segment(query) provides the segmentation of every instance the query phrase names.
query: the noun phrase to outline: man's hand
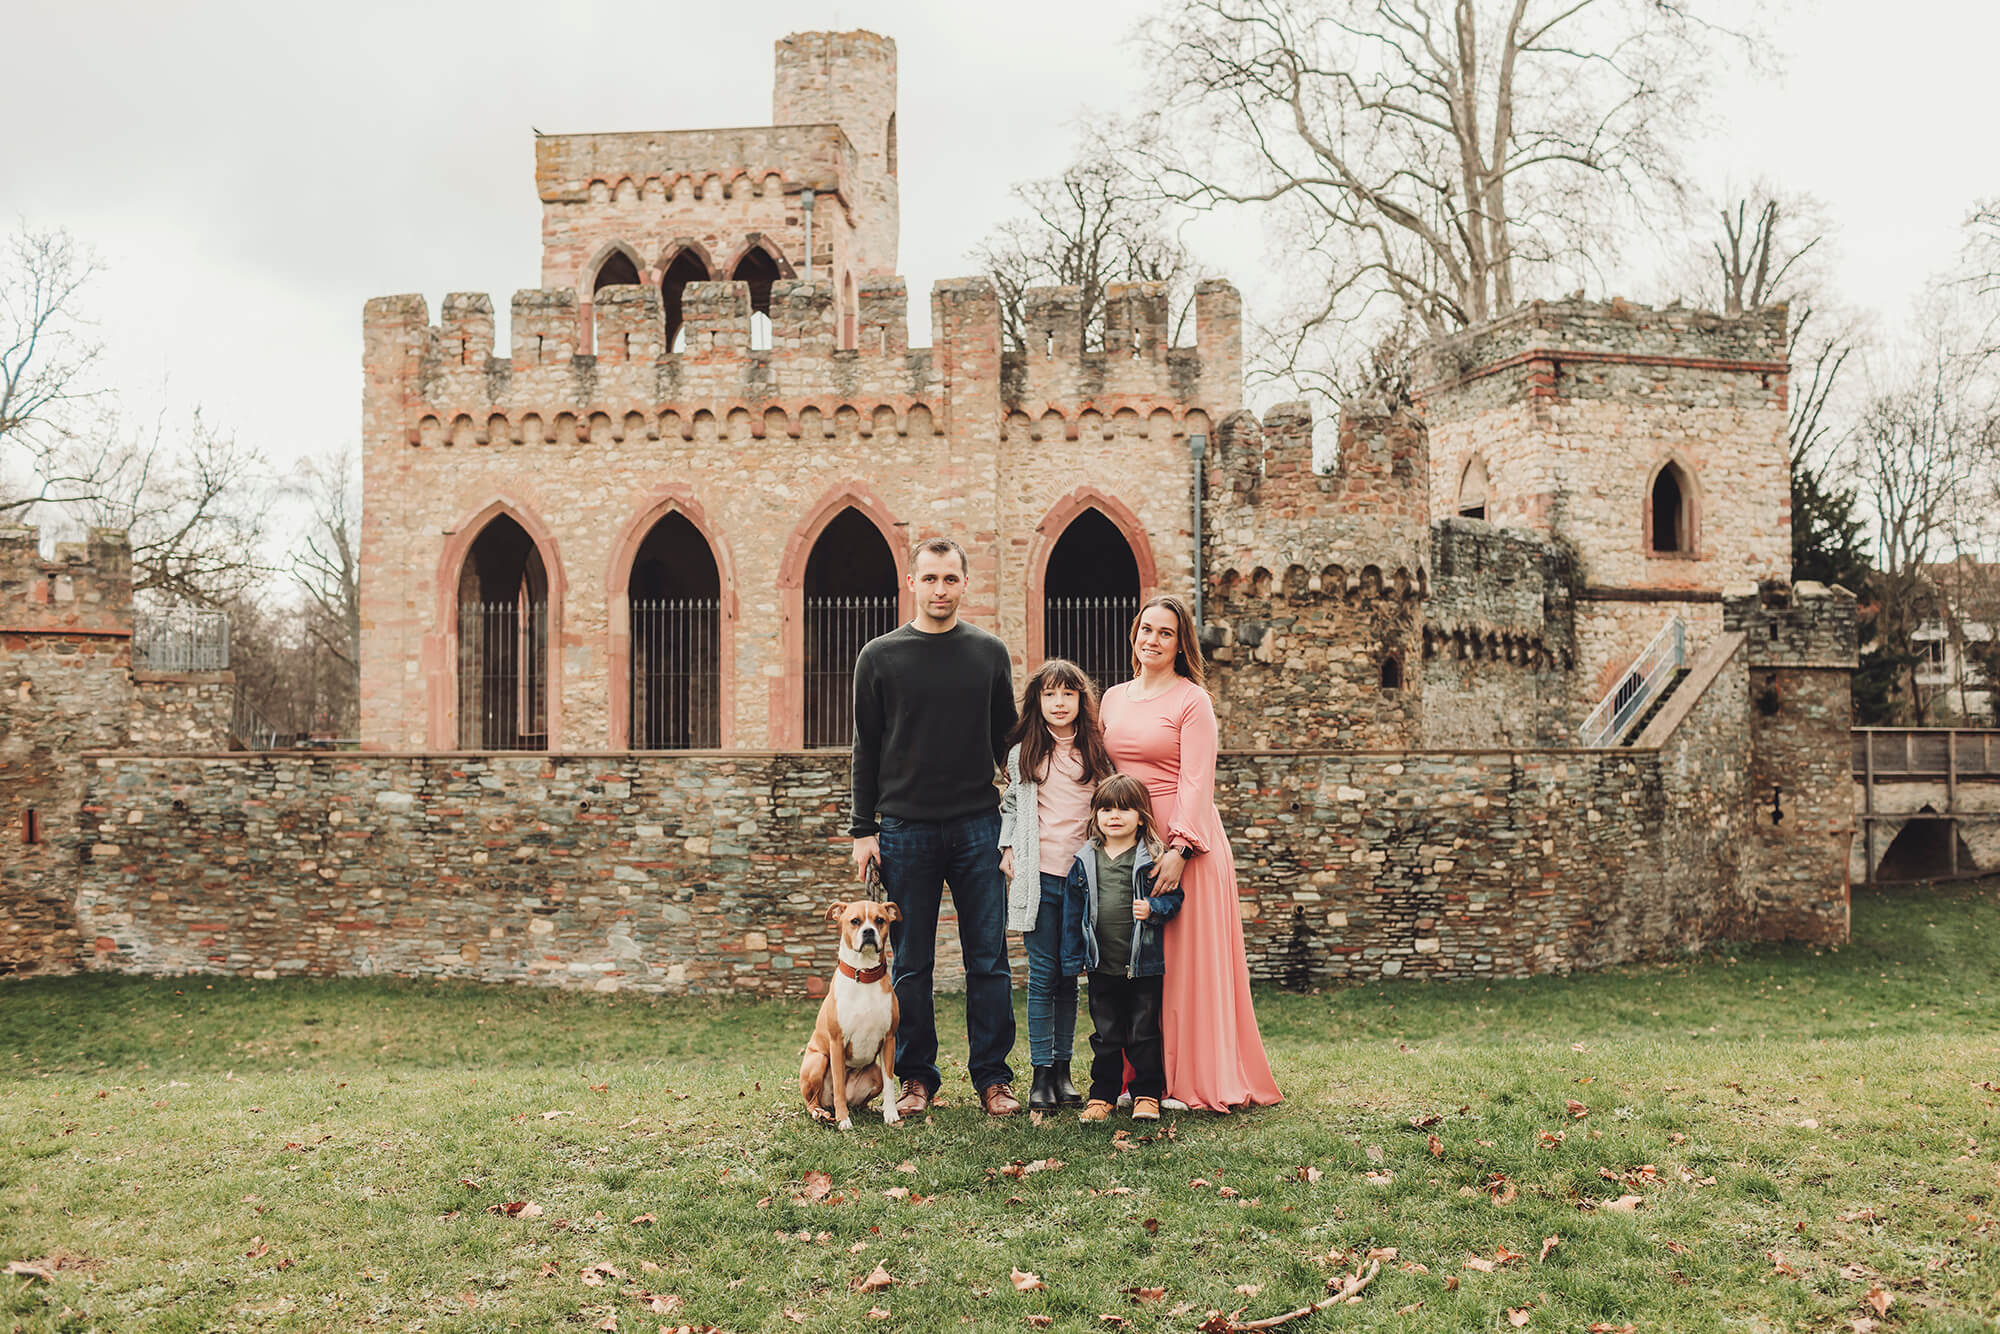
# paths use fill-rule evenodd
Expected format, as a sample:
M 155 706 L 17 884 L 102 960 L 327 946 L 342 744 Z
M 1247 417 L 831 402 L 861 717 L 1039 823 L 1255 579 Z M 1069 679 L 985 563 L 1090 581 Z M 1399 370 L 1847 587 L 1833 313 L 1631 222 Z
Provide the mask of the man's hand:
M 1004 880 L 1011 882 L 1014 874 L 1013 852 L 1011 847 L 1002 851 L 1000 866 Z
M 879 870 L 881 856 L 878 836 L 866 836 L 854 838 L 852 856 L 855 868 L 855 877 L 857 881 L 865 881 L 867 876 L 867 867 L 871 862 L 876 864 Z
M 1154 895 L 1165 894 L 1178 887 L 1185 866 L 1185 862 L 1180 852 L 1176 849 L 1166 851 L 1155 865 L 1155 875 L 1152 888 Z

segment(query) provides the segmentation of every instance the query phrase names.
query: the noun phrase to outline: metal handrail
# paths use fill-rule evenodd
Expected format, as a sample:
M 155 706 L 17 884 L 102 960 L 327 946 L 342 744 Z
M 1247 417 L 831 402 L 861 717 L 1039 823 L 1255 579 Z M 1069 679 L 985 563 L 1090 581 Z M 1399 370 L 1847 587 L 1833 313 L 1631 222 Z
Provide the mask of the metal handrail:
M 1614 686 L 1587 717 L 1581 728 L 1581 745 L 1587 748 L 1620 745 L 1631 725 L 1644 715 L 1687 661 L 1686 625 L 1680 616 L 1672 617 Z
M 230 663 L 230 617 L 224 610 L 178 606 L 135 612 L 132 646 L 133 666 L 139 670 L 172 673 L 191 673 L 229 670 Z

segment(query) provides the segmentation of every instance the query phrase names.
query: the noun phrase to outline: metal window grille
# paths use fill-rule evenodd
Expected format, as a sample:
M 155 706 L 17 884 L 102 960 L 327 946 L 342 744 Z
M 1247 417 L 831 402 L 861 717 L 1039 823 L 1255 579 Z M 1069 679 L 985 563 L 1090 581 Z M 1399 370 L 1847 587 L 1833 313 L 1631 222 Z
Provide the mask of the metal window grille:
M 1126 596 L 1060 597 L 1045 599 L 1043 645 L 1045 657 L 1069 659 L 1087 672 L 1100 691 L 1132 676 L 1129 633 L 1140 604 L 1137 594 Z
M 631 603 L 631 745 L 634 749 L 663 750 L 714 748 L 720 746 L 720 603 L 717 598 L 638 600 Z
M 228 670 L 230 662 L 230 623 L 227 611 L 184 607 L 135 612 L 132 647 L 133 666 L 139 670 L 178 673 Z
M 523 598 L 508 602 L 461 604 L 459 615 L 459 743 L 461 748 L 480 750 L 542 750 L 547 748 L 548 604 Z
M 806 747 L 843 747 L 853 743 L 853 669 L 860 650 L 869 640 L 893 630 L 898 622 L 898 599 L 893 595 L 805 598 L 804 739 Z

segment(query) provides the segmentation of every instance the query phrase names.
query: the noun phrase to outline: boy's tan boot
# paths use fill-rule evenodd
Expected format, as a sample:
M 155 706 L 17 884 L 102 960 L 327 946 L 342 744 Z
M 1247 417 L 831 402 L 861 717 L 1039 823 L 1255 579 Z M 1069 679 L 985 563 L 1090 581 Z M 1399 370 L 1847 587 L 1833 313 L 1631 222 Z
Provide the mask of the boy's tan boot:
M 1109 1119 L 1113 1109 L 1111 1103 L 1097 1099 L 1091 1099 L 1079 1113 L 1080 1122 L 1100 1122 Z
M 1149 1097 L 1139 1097 L 1134 1100 L 1131 1116 L 1134 1121 L 1158 1121 L 1161 1115 L 1160 1104 L 1157 1099 Z

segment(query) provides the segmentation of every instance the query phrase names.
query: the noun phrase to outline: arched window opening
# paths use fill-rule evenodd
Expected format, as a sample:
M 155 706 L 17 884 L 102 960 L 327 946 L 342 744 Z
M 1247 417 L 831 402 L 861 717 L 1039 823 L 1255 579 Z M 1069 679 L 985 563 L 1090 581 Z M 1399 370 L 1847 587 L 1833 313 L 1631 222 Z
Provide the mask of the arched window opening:
M 1067 525 L 1051 551 L 1043 580 L 1043 648 L 1045 657 L 1068 659 L 1078 664 L 1101 689 L 1131 677 L 1130 626 L 1138 612 L 1141 588 L 1137 561 L 1123 533 L 1100 509 L 1086 507 Z
M 767 350 L 772 346 L 771 303 L 772 284 L 782 275 L 778 265 L 769 253 L 758 246 L 747 252 L 737 264 L 730 280 L 747 283 L 750 290 L 751 317 L 750 322 L 750 347 L 754 350 Z
M 1654 554 L 1693 554 L 1692 534 L 1691 493 L 1685 476 L 1677 464 L 1669 463 L 1659 470 L 1648 498 L 1648 549 Z
M 896 113 L 892 111 L 887 121 L 885 153 L 887 173 L 892 178 L 898 174 L 898 134 Z
M 1455 510 L 1458 516 L 1483 520 L 1487 518 L 1488 496 L 1488 479 L 1486 467 L 1482 457 L 1475 455 L 1467 465 L 1462 475 Z
M 1382 658 L 1380 666 L 1380 687 L 1383 691 L 1400 690 L 1403 684 L 1402 663 L 1395 654 L 1387 654 Z
M 638 270 L 632 259 L 622 251 L 614 251 L 599 268 L 593 282 L 593 295 L 608 286 L 621 285 L 638 285 L 641 280 Z
M 808 747 L 840 747 L 853 743 L 853 668 L 859 652 L 868 641 L 897 627 L 898 593 L 895 557 L 876 526 L 851 506 L 834 517 L 819 534 L 804 572 L 804 744 Z
M 548 744 L 548 577 L 540 554 L 528 532 L 505 514 L 493 517 L 470 547 L 460 578 L 458 594 L 458 687 L 460 748 L 474 750 L 544 750 Z
M 662 281 L 662 305 L 665 317 L 665 342 L 670 352 L 679 353 L 686 351 L 686 343 L 683 316 L 683 290 L 689 282 L 707 282 L 710 276 L 705 264 L 693 250 L 682 250 L 668 267 Z
M 721 694 L 721 593 L 719 572 L 708 543 L 690 520 L 678 513 L 669 513 L 653 526 L 636 553 L 628 586 L 630 623 L 631 747 L 647 751 L 713 748 L 720 746 Z

